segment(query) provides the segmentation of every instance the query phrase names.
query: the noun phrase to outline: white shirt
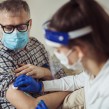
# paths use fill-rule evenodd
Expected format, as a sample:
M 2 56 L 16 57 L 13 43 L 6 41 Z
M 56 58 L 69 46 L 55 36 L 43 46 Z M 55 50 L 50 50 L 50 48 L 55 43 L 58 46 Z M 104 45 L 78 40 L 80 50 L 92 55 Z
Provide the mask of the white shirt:
M 93 75 L 92 77 L 88 75 L 88 74 L 84 72 L 78 75 L 74 76 L 69 76 L 59 79 L 51 81 L 43 81 L 44 87 L 44 91 L 73 91 L 82 87 L 84 87 L 85 93 L 85 99 L 86 109 L 109 109 L 109 60 L 108 60 L 99 73 L 96 78 L 93 78 Z

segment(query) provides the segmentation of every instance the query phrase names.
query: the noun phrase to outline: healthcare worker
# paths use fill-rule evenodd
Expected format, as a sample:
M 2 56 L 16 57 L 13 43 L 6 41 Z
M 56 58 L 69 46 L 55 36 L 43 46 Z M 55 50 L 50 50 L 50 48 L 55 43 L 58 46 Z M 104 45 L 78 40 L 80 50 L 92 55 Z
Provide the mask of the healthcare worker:
M 14 86 L 19 88 L 18 89 L 26 92 L 34 90 L 35 93 L 38 93 L 50 91 L 73 91 L 79 89 L 79 88 L 84 87 L 85 99 L 85 108 L 88 109 L 109 109 L 109 55 L 109 17 L 100 5 L 94 0 L 72 0 L 68 2 L 57 11 L 50 20 L 44 24 L 45 34 L 45 39 L 47 43 L 55 49 L 54 51 L 56 55 L 62 64 L 63 64 L 68 68 L 76 69 L 78 65 L 78 67 L 83 66 L 84 69 L 83 73 L 81 73 L 75 76 L 70 76 L 55 80 L 49 81 L 36 82 L 34 79 L 29 76 L 23 75 L 19 76 L 14 83 Z M 64 106 L 63 104 L 63 109 L 65 108 L 68 109 L 68 107 L 64 107 L 65 105 Z M 23 86 L 26 85 L 25 87 Z

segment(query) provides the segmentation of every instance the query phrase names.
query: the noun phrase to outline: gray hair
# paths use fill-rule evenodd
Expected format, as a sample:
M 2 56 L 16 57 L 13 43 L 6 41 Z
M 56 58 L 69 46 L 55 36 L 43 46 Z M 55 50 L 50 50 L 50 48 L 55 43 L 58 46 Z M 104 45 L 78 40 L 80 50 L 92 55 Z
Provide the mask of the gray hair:
M 6 0 L 0 3 L 0 12 L 8 12 L 12 14 L 17 14 L 21 12 L 23 9 L 26 13 L 27 11 L 28 16 L 30 16 L 30 11 L 29 6 L 26 1 L 22 0 Z

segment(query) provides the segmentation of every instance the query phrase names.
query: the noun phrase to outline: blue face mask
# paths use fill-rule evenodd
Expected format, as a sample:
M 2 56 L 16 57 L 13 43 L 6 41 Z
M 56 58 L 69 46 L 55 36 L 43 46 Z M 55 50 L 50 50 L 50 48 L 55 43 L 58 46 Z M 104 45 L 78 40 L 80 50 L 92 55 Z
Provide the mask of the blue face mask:
M 2 44 L 3 42 L 4 46 L 12 50 L 18 50 L 24 48 L 27 44 L 29 40 L 28 33 L 29 32 L 22 32 L 14 31 L 13 33 L 9 34 L 3 33 Z

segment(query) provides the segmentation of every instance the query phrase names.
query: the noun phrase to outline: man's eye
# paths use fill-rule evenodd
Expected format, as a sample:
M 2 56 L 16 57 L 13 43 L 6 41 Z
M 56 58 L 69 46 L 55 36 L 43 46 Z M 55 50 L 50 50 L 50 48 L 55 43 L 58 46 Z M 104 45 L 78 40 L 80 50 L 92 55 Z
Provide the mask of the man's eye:
M 13 29 L 13 27 L 11 26 L 5 26 L 4 29 L 6 31 L 12 31 Z
M 27 29 L 27 25 L 20 25 L 18 26 L 18 30 L 22 31 L 20 30 L 25 31 Z

